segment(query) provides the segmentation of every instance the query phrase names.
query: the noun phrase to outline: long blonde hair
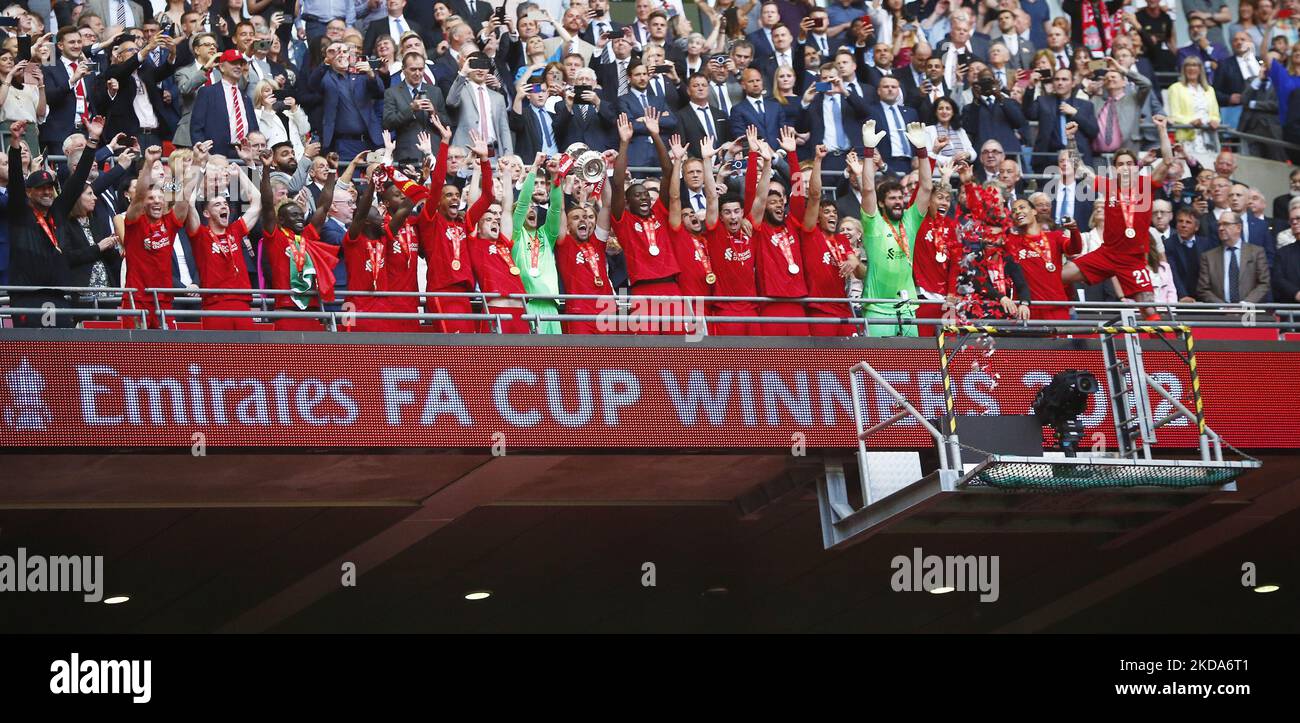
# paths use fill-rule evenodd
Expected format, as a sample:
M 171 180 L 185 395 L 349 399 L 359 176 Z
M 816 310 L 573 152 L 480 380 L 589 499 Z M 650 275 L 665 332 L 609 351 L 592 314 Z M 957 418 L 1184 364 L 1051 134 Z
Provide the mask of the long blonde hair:
M 1206 70 L 1202 61 L 1199 57 L 1193 56 L 1188 56 L 1183 62 L 1180 67 L 1179 74 L 1179 82 L 1186 87 L 1190 87 L 1193 84 L 1188 81 L 1187 74 L 1187 68 L 1191 65 L 1195 65 L 1200 69 L 1198 85 L 1204 90 L 1209 91 L 1210 87 L 1207 81 Z

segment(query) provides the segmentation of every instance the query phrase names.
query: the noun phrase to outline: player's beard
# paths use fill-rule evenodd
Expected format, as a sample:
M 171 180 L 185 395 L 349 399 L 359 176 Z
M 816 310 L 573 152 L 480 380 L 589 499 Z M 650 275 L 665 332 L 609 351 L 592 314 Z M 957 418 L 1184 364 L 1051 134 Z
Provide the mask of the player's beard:
M 905 210 L 901 207 L 896 210 L 891 206 L 887 206 L 885 211 L 890 221 L 897 223 L 902 220 Z

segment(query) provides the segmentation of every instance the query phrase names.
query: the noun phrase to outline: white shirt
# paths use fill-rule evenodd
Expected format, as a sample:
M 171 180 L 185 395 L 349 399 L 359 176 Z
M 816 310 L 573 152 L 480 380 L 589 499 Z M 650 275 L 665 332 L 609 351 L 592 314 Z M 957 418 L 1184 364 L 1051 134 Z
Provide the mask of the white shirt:
M 1225 300 L 1231 303 L 1238 303 L 1242 301 L 1240 298 L 1228 300 L 1229 291 L 1231 287 L 1231 276 L 1230 269 L 1234 255 L 1233 251 L 1235 248 L 1235 259 L 1237 263 L 1238 271 L 1238 276 L 1240 276 L 1240 271 L 1244 261 L 1242 249 L 1244 243 L 1244 239 L 1238 241 L 1235 246 L 1229 246 L 1224 243 L 1224 259 L 1223 264 L 1224 268 L 1223 285 Z M 1238 292 L 1241 293 L 1240 287 Z
M 133 103 L 133 108 L 140 125 L 140 129 L 152 129 L 156 131 L 160 125 L 152 105 L 148 98 L 146 86 L 137 73 L 132 74 L 136 84 L 137 90 Z
M 901 99 L 893 104 L 881 103 L 888 127 L 892 152 L 896 152 L 905 147 L 902 140 L 905 136 L 905 120 L 902 120 L 901 110 L 902 104 Z M 896 114 L 894 109 L 898 109 Z
M 1075 183 L 1068 184 L 1060 183 L 1058 187 L 1057 197 L 1053 206 L 1053 211 L 1056 215 L 1055 221 L 1059 222 L 1066 218 L 1073 218 L 1075 205 Z
M 702 128 L 707 136 L 711 138 L 716 138 L 716 123 L 714 123 L 708 106 L 702 106 L 692 102 L 689 105 L 691 110 L 700 122 Z
M 791 51 L 788 50 L 783 52 L 779 51 L 775 53 L 776 65 L 777 67 L 786 66 L 793 68 L 793 63 L 791 57 Z
M 1252 55 L 1248 53 L 1243 56 L 1235 56 L 1240 69 L 1243 80 L 1249 81 L 1259 75 L 1259 64 L 1256 58 Z
M 76 118 L 82 117 L 86 111 L 85 103 L 90 93 L 90 86 L 86 79 L 93 76 L 88 76 L 80 81 L 83 88 L 83 97 L 76 98 L 75 109 Z M 73 90 L 74 96 L 77 84 L 71 81 L 73 75 L 72 66 L 72 61 L 68 60 L 65 56 L 59 55 L 62 61 L 69 78 L 69 87 Z M 92 62 L 88 60 L 83 59 L 76 61 L 79 68 Z
M 184 251 L 183 245 L 178 242 L 178 238 L 174 236 L 172 242 L 172 248 L 177 264 L 180 281 L 180 286 L 185 287 L 192 285 L 194 282 L 190 274 Z
M 397 18 L 389 17 L 389 33 L 395 43 L 400 43 L 400 41 L 403 31 L 411 31 L 411 24 L 405 19 L 404 15 L 399 15 Z M 399 20 L 401 25 L 399 28 Z

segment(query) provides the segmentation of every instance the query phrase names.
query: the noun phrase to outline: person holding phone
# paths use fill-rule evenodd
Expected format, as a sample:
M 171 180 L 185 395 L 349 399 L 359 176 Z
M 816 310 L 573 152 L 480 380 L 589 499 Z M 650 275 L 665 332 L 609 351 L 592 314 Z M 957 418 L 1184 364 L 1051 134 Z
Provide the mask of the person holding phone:
M 16 122 L 25 122 L 25 140 L 30 148 L 39 148 L 38 119 L 44 118 L 48 107 L 42 69 L 38 62 L 26 60 L 15 63 L 15 54 L 8 49 L 0 51 L 0 132 L 7 140 L 9 127 Z

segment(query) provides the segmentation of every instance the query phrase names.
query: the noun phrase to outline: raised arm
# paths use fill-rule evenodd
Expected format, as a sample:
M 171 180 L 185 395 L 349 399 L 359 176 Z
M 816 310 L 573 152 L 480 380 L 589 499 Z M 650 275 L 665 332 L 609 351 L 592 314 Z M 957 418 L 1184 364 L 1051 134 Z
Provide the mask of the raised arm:
M 913 205 L 924 214 L 928 206 L 933 187 L 932 171 L 928 157 L 927 138 L 924 125 L 920 123 L 912 123 L 907 126 L 905 133 L 908 139 L 912 144 L 918 160 L 918 185 Z
M 859 178 L 859 186 L 861 194 L 861 208 L 864 215 L 871 216 L 877 214 L 877 202 L 874 185 L 875 175 L 875 150 L 879 142 L 885 135 L 885 131 L 875 131 L 875 120 L 868 120 L 863 124 L 862 135 L 864 146 L 864 151 Z
M 675 230 L 680 229 L 682 225 L 681 180 L 686 150 L 681 144 L 681 136 L 674 135 L 671 140 L 672 146 L 669 155 L 671 159 L 671 170 L 663 175 L 661 194 L 666 192 L 668 197 L 669 227 Z
M 230 172 L 237 180 L 238 187 L 237 192 L 242 199 L 246 194 L 249 200 L 243 216 L 241 217 L 246 229 L 252 229 L 258 220 L 263 206 L 261 194 L 251 192 L 253 185 L 245 169 L 240 168 L 237 164 L 231 163 Z
M 187 233 L 192 234 L 198 231 L 200 224 L 199 215 L 193 210 L 193 204 L 196 198 L 199 184 L 205 174 L 208 158 L 206 143 L 209 147 L 212 141 L 204 141 L 194 145 L 190 161 L 184 171 L 184 181 L 180 192 L 173 207 L 173 213 L 185 226 Z
M 360 238 L 364 232 L 366 220 L 373 205 L 374 192 L 373 175 L 363 183 L 354 184 L 354 188 L 357 194 L 357 204 L 347 230 L 348 237 L 355 239 Z
M 314 227 L 318 232 L 322 230 L 332 204 L 337 182 L 337 173 L 331 170 L 328 174 L 318 201 L 315 211 L 309 220 L 309 224 Z
M 1158 184 L 1163 183 L 1167 169 L 1171 167 L 1174 161 L 1172 147 L 1167 130 L 1168 120 L 1165 115 L 1154 115 L 1151 120 L 1156 127 L 1160 148 L 1160 158 L 1155 164 L 1152 171 L 1152 179 L 1153 187 Z
M 722 179 L 715 179 L 714 174 L 710 171 L 715 153 L 712 143 L 712 139 L 706 136 L 700 140 L 700 153 L 704 162 L 705 176 L 705 194 L 706 204 L 705 229 L 716 224 L 719 216 L 719 202 L 717 187 Z
M 140 217 L 144 209 L 144 204 L 150 189 L 149 181 L 154 164 L 160 160 L 162 151 L 160 146 L 150 146 L 145 152 L 144 162 L 138 175 L 135 192 L 132 196 L 125 217 L 127 222 L 131 222 Z
M 477 198 L 472 201 L 466 215 L 466 224 L 472 230 L 476 228 L 479 220 L 493 202 L 495 189 L 493 175 L 488 155 L 488 148 L 485 140 L 476 131 L 470 130 L 471 145 L 471 152 L 478 157 L 479 163 L 476 172 L 480 180 L 479 186 L 480 192 Z
M 828 151 L 826 146 L 820 144 L 815 147 L 808 193 L 808 200 L 803 216 L 802 225 L 805 230 L 810 231 L 817 227 L 822 189 L 822 180 L 821 173 L 823 159 Z
M 270 151 L 263 151 L 263 164 L 259 182 L 259 192 L 261 203 L 261 224 L 264 237 L 270 236 L 278 229 L 274 199 L 274 195 L 270 183 L 269 163 Z
M 523 229 L 529 207 L 532 202 L 532 196 L 536 180 L 537 168 L 543 158 L 543 154 L 539 153 L 537 162 L 526 175 L 519 192 L 519 196 L 513 212 L 513 226 L 517 229 Z
M 633 129 L 627 114 L 619 114 L 617 125 L 620 143 L 611 181 L 611 193 L 610 210 L 613 218 L 621 218 L 624 212 L 626 203 L 625 186 L 627 171 L 627 160 L 629 144 L 633 135 Z

